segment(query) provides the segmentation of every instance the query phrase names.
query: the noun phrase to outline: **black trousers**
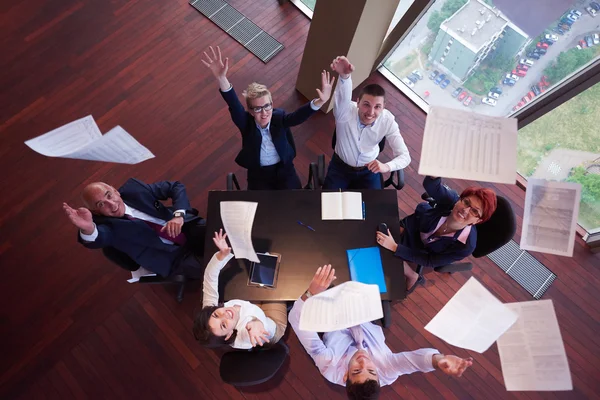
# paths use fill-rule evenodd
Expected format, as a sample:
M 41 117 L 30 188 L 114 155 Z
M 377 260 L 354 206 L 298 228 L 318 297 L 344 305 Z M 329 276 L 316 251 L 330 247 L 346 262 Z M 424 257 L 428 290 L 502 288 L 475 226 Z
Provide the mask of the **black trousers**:
M 272 165 L 248 170 L 248 190 L 278 190 L 301 189 L 301 183 L 293 164 L 284 165 L 281 161 L 279 163 Z
M 183 275 L 191 279 L 202 279 L 204 271 L 204 244 L 206 232 L 206 221 L 201 218 L 184 224 L 182 229 L 186 237 L 186 244 L 180 250 L 179 254 L 173 264 L 173 267 L 170 275 Z

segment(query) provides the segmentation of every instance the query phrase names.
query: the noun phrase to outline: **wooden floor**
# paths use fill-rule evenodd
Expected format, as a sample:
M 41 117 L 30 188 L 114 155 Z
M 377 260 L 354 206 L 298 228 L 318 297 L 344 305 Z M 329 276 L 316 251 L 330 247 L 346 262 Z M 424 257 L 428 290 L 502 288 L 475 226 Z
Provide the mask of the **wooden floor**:
M 219 381 L 217 355 L 198 346 L 191 333 L 193 311 L 201 304 L 199 287 L 190 287 L 182 304 L 176 304 L 172 288 L 126 284 L 127 273 L 109 264 L 98 251 L 86 250 L 75 242 L 76 231 L 60 212 L 63 200 L 79 206 L 78 193 L 86 182 L 102 180 L 117 186 L 132 176 L 148 182 L 165 179 L 184 181 L 193 204 L 204 214 L 209 189 L 224 189 L 226 172 L 234 171 L 245 180 L 245 174 L 233 161 L 241 143 L 212 77 L 199 61 L 207 45 L 219 45 L 230 59 L 230 79 L 238 89 L 254 79 L 270 86 L 277 106 L 291 110 L 306 100 L 293 89 L 310 21 L 290 4 L 271 0 L 233 0 L 229 2 L 286 46 L 267 66 L 182 0 L 71 0 L 53 1 L 29 0 L 0 3 L 0 116 L 2 180 L 0 227 L 0 263 L 2 270 L 0 313 L 0 399 L 158 399 L 344 399 L 343 389 L 325 382 L 293 334 L 287 339 L 292 355 L 277 379 L 260 387 L 238 390 Z M 595 399 L 600 391 L 600 271 L 600 258 L 589 253 L 578 239 L 574 258 L 534 255 L 559 276 L 543 298 L 554 300 L 573 376 L 574 391 L 565 393 L 507 393 L 504 387 L 496 345 L 482 355 L 453 348 L 422 329 L 471 274 L 434 275 L 406 301 L 394 306 L 394 325 L 386 331 L 387 341 L 394 352 L 432 346 L 443 352 L 475 357 L 474 366 L 460 379 L 450 379 L 440 373 L 405 375 L 383 390 L 383 399 Z M 120 124 L 154 152 L 157 158 L 134 166 L 49 158 L 31 152 L 22 142 L 63 124 L 92 113 L 103 132 Z M 376 72 L 368 81 L 381 83 L 389 92 L 388 108 L 395 114 L 414 161 L 407 170 L 407 186 L 398 196 L 401 213 L 411 213 L 419 199 L 421 179 L 417 173 L 425 115 Z M 333 116 L 320 114 L 294 130 L 298 151 L 296 166 L 305 181 L 308 163 L 320 152 L 329 155 Z M 532 298 L 488 259 L 479 261 L 473 274 L 504 302 L 526 301 Z M 494 185 L 497 191 L 511 200 L 521 222 L 524 194 L 515 186 Z M 453 181 L 448 184 L 460 190 L 469 182 Z

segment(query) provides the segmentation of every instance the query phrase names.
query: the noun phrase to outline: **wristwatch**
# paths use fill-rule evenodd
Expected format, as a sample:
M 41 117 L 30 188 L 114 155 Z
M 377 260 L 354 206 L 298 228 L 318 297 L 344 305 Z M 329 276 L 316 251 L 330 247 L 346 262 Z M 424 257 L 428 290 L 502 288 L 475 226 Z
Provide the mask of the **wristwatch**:
M 304 296 L 305 294 L 307 299 L 313 296 L 313 294 L 307 289 L 305 293 L 304 292 Z
M 185 215 L 185 213 L 180 211 L 176 211 L 178 212 L 174 212 L 173 215 L 175 217 L 182 217 L 182 219 Z

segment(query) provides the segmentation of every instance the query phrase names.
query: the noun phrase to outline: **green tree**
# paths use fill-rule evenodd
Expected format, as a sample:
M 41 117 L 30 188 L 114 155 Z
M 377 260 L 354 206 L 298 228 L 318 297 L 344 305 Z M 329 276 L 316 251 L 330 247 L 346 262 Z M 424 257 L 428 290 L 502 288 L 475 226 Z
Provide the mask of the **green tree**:
M 447 18 L 441 12 L 436 10 L 431 14 L 427 23 L 427 26 L 431 31 L 436 32 L 439 30 L 441 23 Z
M 594 58 L 594 49 L 588 48 L 580 50 L 576 48 L 573 48 L 561 53 L 553 63 L 544 70 L 544 74 L 547 75 L 549 82 L 554 84 L 560 81 L 569 75 L 575 72 Z
M 428 20 L 427 24 L 428 28 L 434 32 L 438 31 L 442 22 L 451 16 L 461 7 L 466 4 L 468 0 L 447 0 L 442 7 L 441 11 L 437 11 L 432 12 Z
M 567 179 L 568 182 L 573 182 L 580 183 L 582 187 L 581 196 L 582 201 L 592 204 L 600 202 L 600 175 L 591 173 L 587 173 L 583 167 L 577 167 L 572 170 L 570 175 Z

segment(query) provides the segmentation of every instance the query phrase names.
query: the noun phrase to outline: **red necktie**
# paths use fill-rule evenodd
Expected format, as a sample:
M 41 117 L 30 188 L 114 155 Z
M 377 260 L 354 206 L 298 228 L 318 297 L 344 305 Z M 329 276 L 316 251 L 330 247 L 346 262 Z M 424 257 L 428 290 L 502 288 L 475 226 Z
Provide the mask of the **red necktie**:
M 166 231 L 161 231 L 163 227 L 159 224 L 144 220 L 128 215 L 125 216 L 131 220 L 139 220 L 144 222 L 156 232 L 158 236 L 164 239 L 169 240 L 178 245 L 183 246 L 186 242 L 186 238 L 183 232 L 182 232 L 174 238 L 169 236 Z

